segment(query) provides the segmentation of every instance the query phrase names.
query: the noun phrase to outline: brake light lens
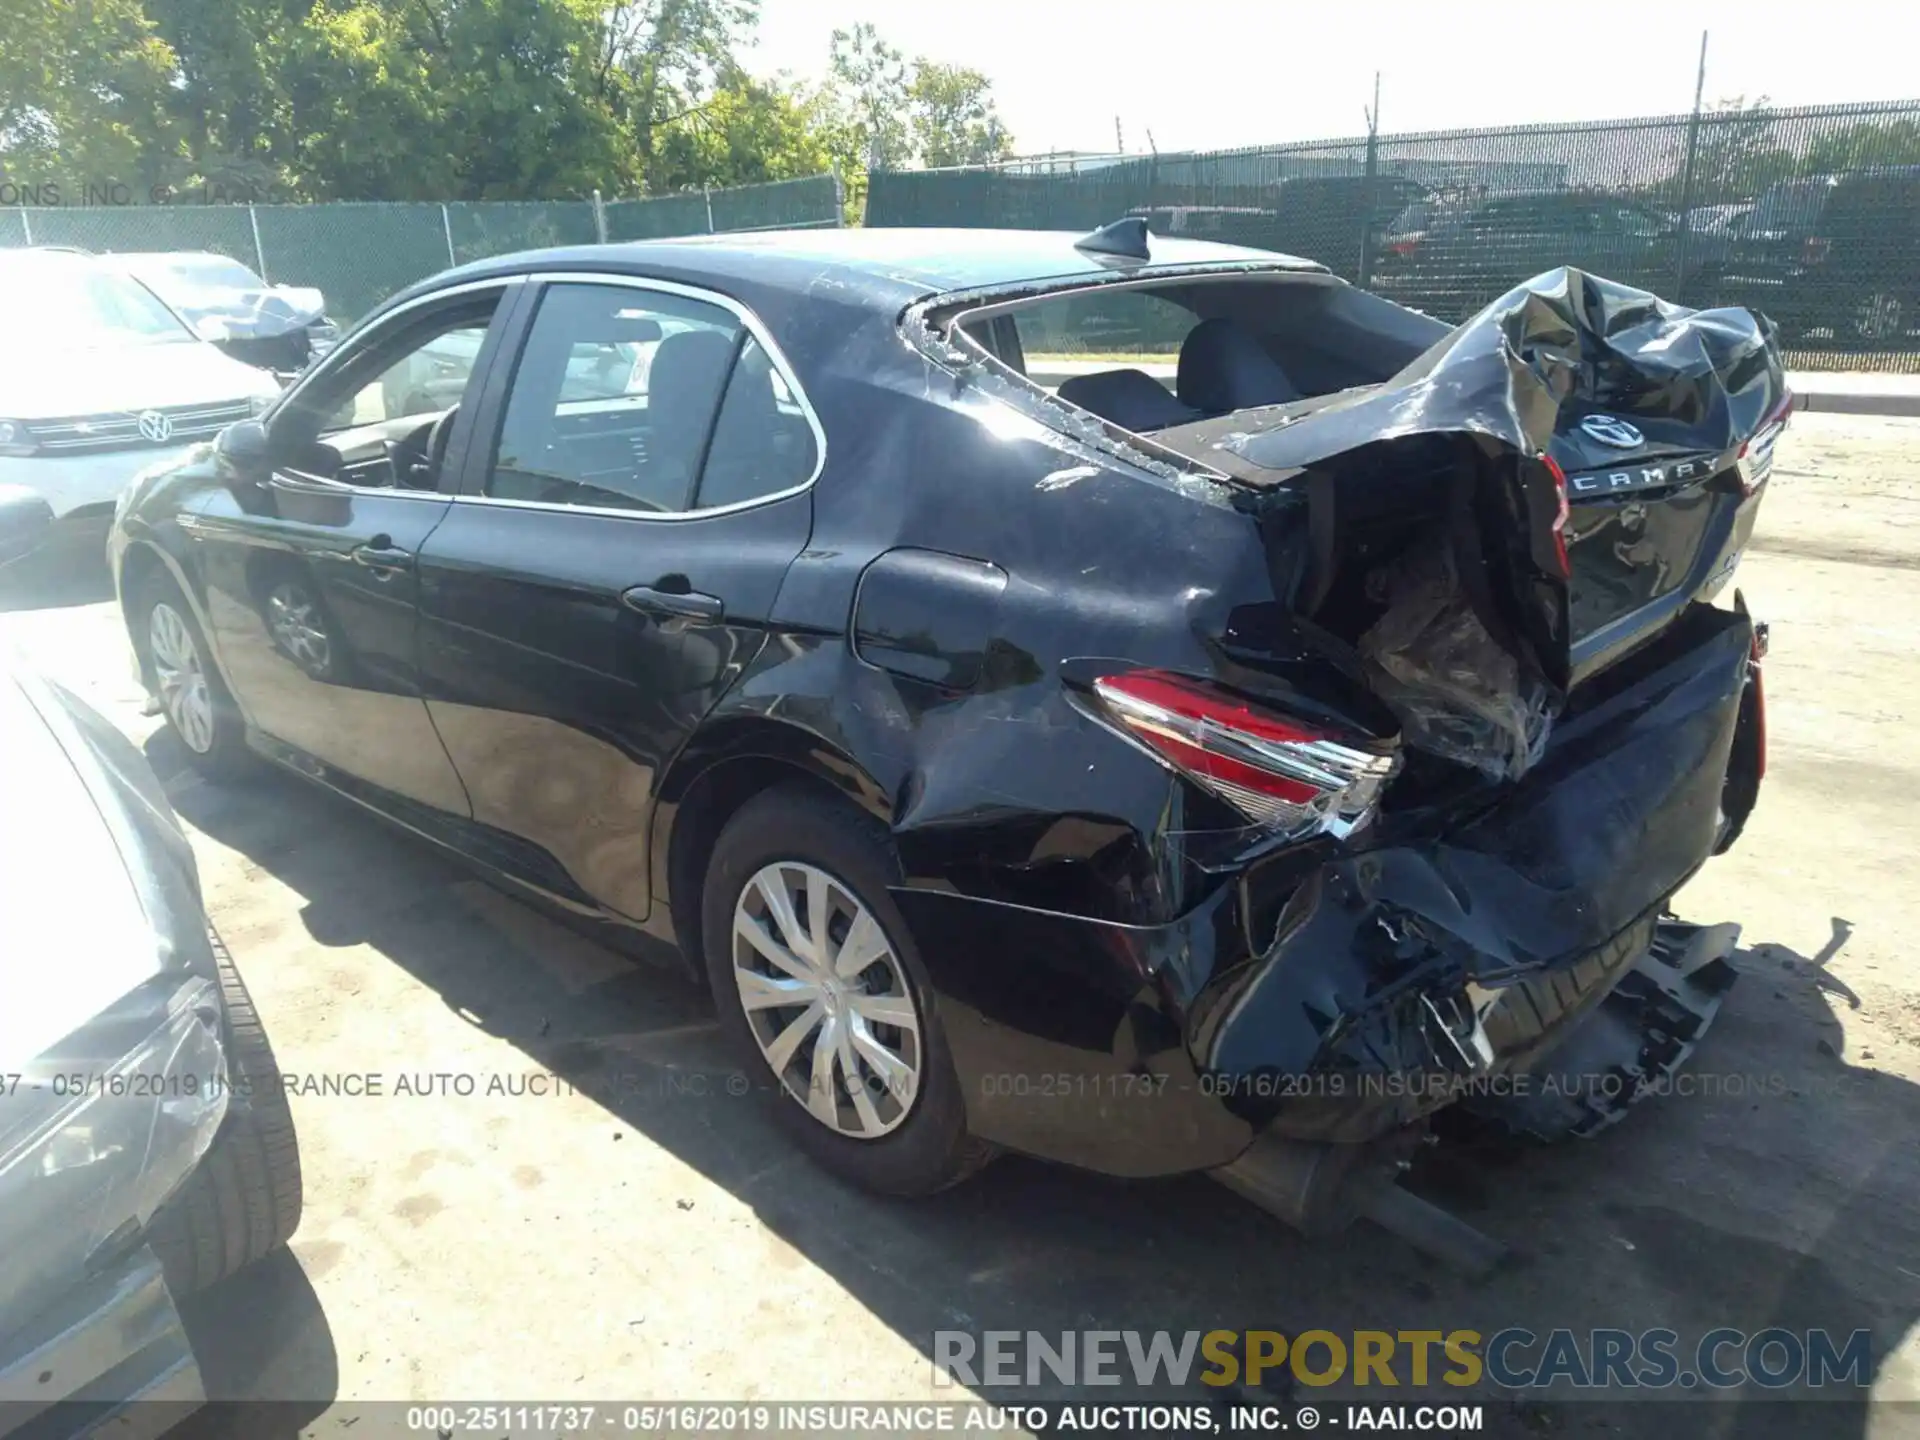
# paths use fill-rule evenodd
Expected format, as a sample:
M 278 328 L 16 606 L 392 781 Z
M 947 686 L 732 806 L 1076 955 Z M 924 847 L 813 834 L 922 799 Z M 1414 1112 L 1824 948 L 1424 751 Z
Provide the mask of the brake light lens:
M 1416 233 L 1389 238 L 1385 246 L 1386 252 L 1397 256 L 1408 257 L 1416 254 L 1424 233 Z
M 1741 485 L 1743 498 L 1751 497 L 1770 477 L 1774 447 L 1790 418 L 1795 398 L 1791 392 L 1785 392 L 1780 403 L 1761 425 L 1754 435 L 1742 443 L 1736 457 L 1735 469 Z
M 1209 682 L 1158 670 L 1138 670 L 1100 678 L 1093 687 L 1108 717 L 1170 766 L 1238 810 L 1251 821 L 1297 839 L 1325 832 L 1343 838 L 1372 819 L 1382 790 L 1397 768 L 1398 756 L 1359 748 L 1317 728 L 1259 708 Z
M 1563 469 L 1550 455 L 1541 457 L 1555 483 L 1557 499 L 1557 512 L 1551 528 L 1556 557 L 1563 578 L 1571 578 L 1571 569 L 1565 534 L 1565 529 L 1570 517 L 1569 486 Z

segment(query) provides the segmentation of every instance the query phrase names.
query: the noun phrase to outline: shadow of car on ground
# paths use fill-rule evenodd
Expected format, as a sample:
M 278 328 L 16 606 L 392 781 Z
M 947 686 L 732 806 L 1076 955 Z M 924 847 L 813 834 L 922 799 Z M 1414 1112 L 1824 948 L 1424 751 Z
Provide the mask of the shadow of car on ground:
M 338 1359 L 327 1319 L 309 1280 L 293 1253 L 283 1249 L 181 1304 L 182 1317 L 199 1362 L 209 1405 L 169 1432 L 169 1440 L 295 1440 L 333 1400 L 339 1383 Z

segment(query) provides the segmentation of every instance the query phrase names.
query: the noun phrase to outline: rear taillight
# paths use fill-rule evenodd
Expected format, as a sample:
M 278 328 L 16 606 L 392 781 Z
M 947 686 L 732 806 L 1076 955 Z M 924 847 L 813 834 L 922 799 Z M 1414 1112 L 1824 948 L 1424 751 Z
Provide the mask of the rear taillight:
M 1557 498 L 1557 512 L 1551 528 L 1557 561 L 1563 578 L 1571 578 L 1571 569 L 1565 534 L 1565 529 L 1570 517 L 1569 487 L 1563 468 L 1550 456 L 1543 456 L 1542 460 L 1554 480 Z
M 1794 398 L 1791 392 L 1785 392 L 1781 401 L 1751 437 L 1742 443 L 1736 457 L 1735 469 L 1741 485 L 1743 498 L 1752 496 L 1770 477 L 1775 443 L 1786 426 L 1793 408 Z
M 1824 263 L 1828 257 L 1831 246 L 1830 238 L 1809 236 L 1804 240 L 1802 252 L 1802 262 L 1809 265 Z
M 1324 730 L 1257 708 L 1211 683 L 1159 670 L 1137 670 L 1099 678 L 1093 687 L 1108 716 L 1168 764 L 1260 825 L 1299 839 L 1324 832 L 1343 837 L 1366 823 L 1373 815 L 1382 788 L 1395 772 L 1397 757 L 1346 744 Z
M 1386 241 L 1385 248 L 1386 252 L 1397 256 L 1408 257 L 1413 256 L 1417 251 L 1424 236 L 1422 232 L 1391 237 Z

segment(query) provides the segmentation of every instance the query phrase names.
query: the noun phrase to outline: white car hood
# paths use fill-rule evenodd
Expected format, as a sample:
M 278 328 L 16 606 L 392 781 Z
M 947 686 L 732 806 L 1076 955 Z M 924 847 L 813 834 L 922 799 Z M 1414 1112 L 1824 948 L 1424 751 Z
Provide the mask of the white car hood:
M 13 676 L 0 663 L 0 995 L 0 1073 L 21 1073 L 32 1059 L 159 971 L 162 959 L 153 930 L 114 835 L 70 755 Z
M 279 389 L 269 374 L 227 356 L 210 343 L 195 341 L 92 347 L 0 348 L 0 412 L 7 418 L 27 421 L 200 404 L 224 404 L 257 396 L 272 397 Z

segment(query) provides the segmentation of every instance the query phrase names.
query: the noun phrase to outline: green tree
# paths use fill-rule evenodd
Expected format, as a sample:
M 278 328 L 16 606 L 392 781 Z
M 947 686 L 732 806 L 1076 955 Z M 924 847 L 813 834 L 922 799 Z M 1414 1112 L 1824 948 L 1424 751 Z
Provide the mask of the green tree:
M 816 97 L 785 78 L 761 81 L 736 70 L 722 80 L 708 100 L 666 131 L 657 148 L 655 170 L 659 188 L 670 189 L 747 184 L 816 175 L 828 169 L 834 159 Z
M 851 150 L 844 158 L 857 168 L 903 168 L 911 162 L 913 138 L 907 115 L 909 84 L 908 69 L 901 52 L 886 42 L 871 23 L 861 22 L 850 31 L 836 30 L 832 34 L 829 67 L 829 103 L 834 113 L 830 120 L 836 143 Z
M 586 80 L 599 44 L 598 17 L 589 0 L 321 0 L 291 33 L 274 83 L 286 116 L 277 151 L 306 195 L 319 199 L 507 199 L 585 195 L 596 186 L 615 191 L 634 182 L 634 169 L 616 116 Z
M 1795 174 L 1799 166 L 1793 153 L 1778 142 L 1776 132 L 1777 115 L 1764 95 L 1749 104 L 1742 95 L 1717 101 L 1701 115 L 1693 169 L 1692 205 L 1735 202 L 1754 198 L 1774 182 Z
M 176 59 L 169 104 L 182 135 L 187 160 L 186 170 L 198 173 L 222 165 L 272 164 L 288 120 L 281 83 L 290 45 L 311 7 L 311 0 L 146 0 L 147 12 Z
M 758 0 L 619 0 L 605 13 L 592 80 L 599 98 L 620 116 L 647 190 L 657 192 L 671 188 L 670 144 L 678 130 L 714 104 L 728 78 L 737 72 L 732 51 L 758 20 Z
M 1806 173 L 1821 174 L 1879 166 L 1920 164 L 1920 122 L 1910 119 L 1888 119 L 1853 124 L 1837 130 L 1815 136 L 1808 146 L 1803 168 Z
M 149 184 L 172 139 L 168 104 L 176 57 L 151 24 L 138 0 L 0 0 L 0 174 L 17 185 L 56 183 L 70 199 L 86 185 L 112 181 Z
M 986 162 L 1012 153 L 1012 139 L 992 102 L 990 81 L 979 72 L 918 57 L 910 63 L 868 23 L 860 23 L 851 30 L 833 32 L 827 84 L 815 112 L 822 139 L 835 158 L 847 187 L 848 221 L 856 224 L 864 215 L 866 176 L 869 169 L 902 169 L 914 164 L 937 165 Z
M 1012 140 L 990 96 L 991 81 L 980 71 L 923 60 L 916 60 L 913 77 L 908 87 L 909 123 L 919 162 L 928 167 L 987 163 L 1003 159 L 1012 154 Z

